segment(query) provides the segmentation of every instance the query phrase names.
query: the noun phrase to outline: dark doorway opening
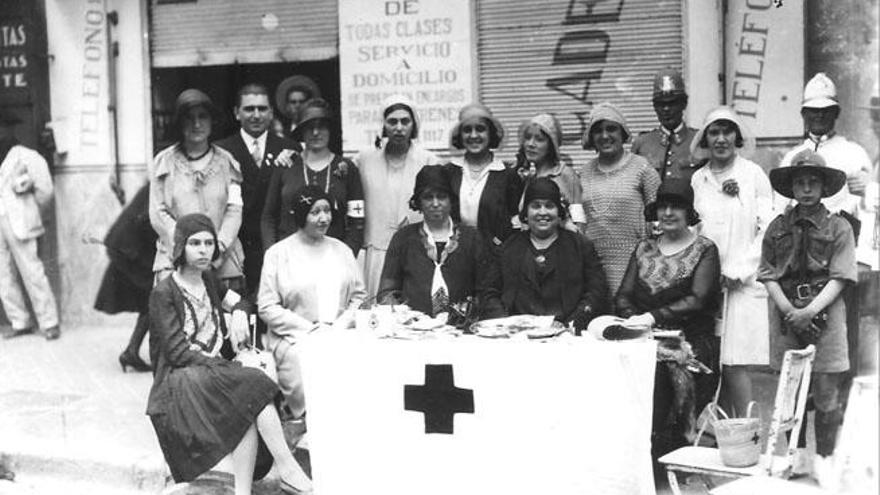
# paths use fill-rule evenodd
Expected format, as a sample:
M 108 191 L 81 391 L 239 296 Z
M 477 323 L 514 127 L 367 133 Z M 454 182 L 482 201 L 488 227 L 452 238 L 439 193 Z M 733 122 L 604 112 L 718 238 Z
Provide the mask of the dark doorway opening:
M 274 90 L 282 80 L 294 74 L 300 74 L 312 78 L 321 90 L 323 98 L 329 102 L 338 116 L 340 103 L 339 64 L 338 57 L 322 61 L 290 63 L 240 64 L 231 65 L 165 68 L 153 68 L 151 72 L 152 84 L 152 101 L 154 153 L 172 144 L 174 134 L 172 126 L 175 99 L 180 92 L 189 88 L 204 90 L 220 108 L 224 117 L 215 130 L 215 138 L 219 139 L 239 130 L 233 115 L 237 89 L 246 83 L 258 82 L 266 85 L 270 93 L 270 101 L 277 117 L 279 110 L 275 106 Z M 335 152 L 341 152 L 341 126 L 338 117 L 334 122 L 330 147 Z

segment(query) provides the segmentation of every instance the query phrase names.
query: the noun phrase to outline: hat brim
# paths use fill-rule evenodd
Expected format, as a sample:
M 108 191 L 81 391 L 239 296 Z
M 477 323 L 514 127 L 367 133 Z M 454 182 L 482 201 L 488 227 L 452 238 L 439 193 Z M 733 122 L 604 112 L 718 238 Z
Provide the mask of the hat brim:
M 838 102 L 830 98 L 826 97 L 817 97 L 803 103 L 801 108 L 814 108 L 818 109 L 827 108 L 835 106 L 840 106 Z
M 298 123 L 291 134 L 292 139 L 299 141 L 304 141 L 302 134 L 305 127 L 309 124 L 318 121 L 323 121 L 327 124 L 328 128 L 332 128 L 332 124 L 333 120 L 330 116 L 315 116 L 304 120 Z
M 790 199 L 794 199 L 792 184 L 792 180 L 795 173 L 806 171 L 817 174 L 823 180 L 823 192 L 822 197 L 827 198 L 839 192 L 846 184 L 846 174 L 842 171 L 829 167 L 813 165 L 800 165 L 798 166 L 791 166 L 781 167 L 771 170 L 769 174 L 769 179 L 774 190 L 781 195 Z
M 276 89 L 275 100 L 276 106 L 279 112 L 289 118 L 292 116 L 286 111 L 287 97 L 291 89 L 298 87 L 303 88 L 311 93 L 309 99 L 322 97 L 320 89 L 312 79 L 306 76 L 300 75 L 294 75 L 283 80 Z

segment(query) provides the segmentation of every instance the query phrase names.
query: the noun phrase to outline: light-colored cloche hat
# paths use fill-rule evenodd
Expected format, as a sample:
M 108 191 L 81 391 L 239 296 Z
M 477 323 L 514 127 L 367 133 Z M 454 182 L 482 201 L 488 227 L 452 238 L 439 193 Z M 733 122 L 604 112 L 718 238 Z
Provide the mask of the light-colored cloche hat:
M 460 138 L 460 131 L 462 123 L 468 120 L 476 118 L 485 120 L 488 124 L 494 128 L 495 140 L 490 141 L 489 148 L 494 149 L 500 148 L 505 136 L 504 128 L 501 122 L 492 113 L 486 106 L 477 102 L 465 105 L 459 112 L 458 122 L 454 125 L 450 133 L 450 143 L 451 147 L 459 149 L 463 148 Z
M 595 149 L 595 145 L 590 137 L 592 128 L 600 121 L 606 120 L 620 125 L 625 135 L 623 140 L 627 142 L 632 135 L 629 128 L 626 120 L 623 114 L 619 108 L 610 102 L 601 102 L 593 107 L 588 125 L 585 132 L 582 137 L 582 145 L 584 149 Z
M 704 159 L 709 157 L 709 151 L 705 148 L 699 146 L 709 126 L 713 123 L 720 120 L 726 120 L 734 123 L 737 127 L 742 138 L 742 144 L 736 154 L 748 157 L 754 152 L 756 144 L 756 140 L 751 130 L 742 120 L 733 108 L 726 106 L 720 106 L 710 111 L 704 120 L 703 124 L 696 134 L 690 145 L 691 156 L 697 161 Z
M 795 174 L 806 170 L 819 176 L 823 182 L 823 190 L 822 197 L 826 198 L 838 193 L 846 184 L 846 174 L 840 170 L 828 167 L 822 156 L 809 149 L 803 149 L 792 158 L 790 166 L 777 168 L 770 171 L 769 178 L 773 189 L 781 195 L 794 200 L 792 184 Z
M 519 143 L 522 147 L 525 141 L 525 131 L 531 126 L 536 126 L 549 137 L 555 153 L 558 157 L 562 140 L 562 133 L 561 126 L 558 120 L 553 114 L 547 113 L 542 113 L 522 122 L 518 130 L 518 135 Z

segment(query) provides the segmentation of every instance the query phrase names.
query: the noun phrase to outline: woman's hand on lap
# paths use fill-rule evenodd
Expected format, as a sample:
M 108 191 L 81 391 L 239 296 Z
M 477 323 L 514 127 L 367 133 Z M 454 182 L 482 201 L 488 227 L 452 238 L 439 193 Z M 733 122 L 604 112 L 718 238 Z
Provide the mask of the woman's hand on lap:
M 241 310 L 237 310 L 232 312 L 232 317 L 230 323 L 229 334 L 230 342 L 234 350 L 237 350 L 246 345 L 248 341 L 249 333 L 248 316 L 246 312 Z

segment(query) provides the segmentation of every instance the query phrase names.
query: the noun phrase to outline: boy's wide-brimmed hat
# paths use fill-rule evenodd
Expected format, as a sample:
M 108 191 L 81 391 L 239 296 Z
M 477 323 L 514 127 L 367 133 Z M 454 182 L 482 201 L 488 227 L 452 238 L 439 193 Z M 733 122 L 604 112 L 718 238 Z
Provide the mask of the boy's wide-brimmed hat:
M 770 171 L 769 178 L 773 189 L 784 197 L 794 199 L 792 185 L 794 174 L 806 171 L 816 174 L 824 182 L 822 197 L 826 198 L 838 193 L 846 184 L 846 176 L 844 172 L 827 166 L 825 161 L 820 155 L 809 149 L 805 149 L 794 156 L 789 167 L 778 167 Z

